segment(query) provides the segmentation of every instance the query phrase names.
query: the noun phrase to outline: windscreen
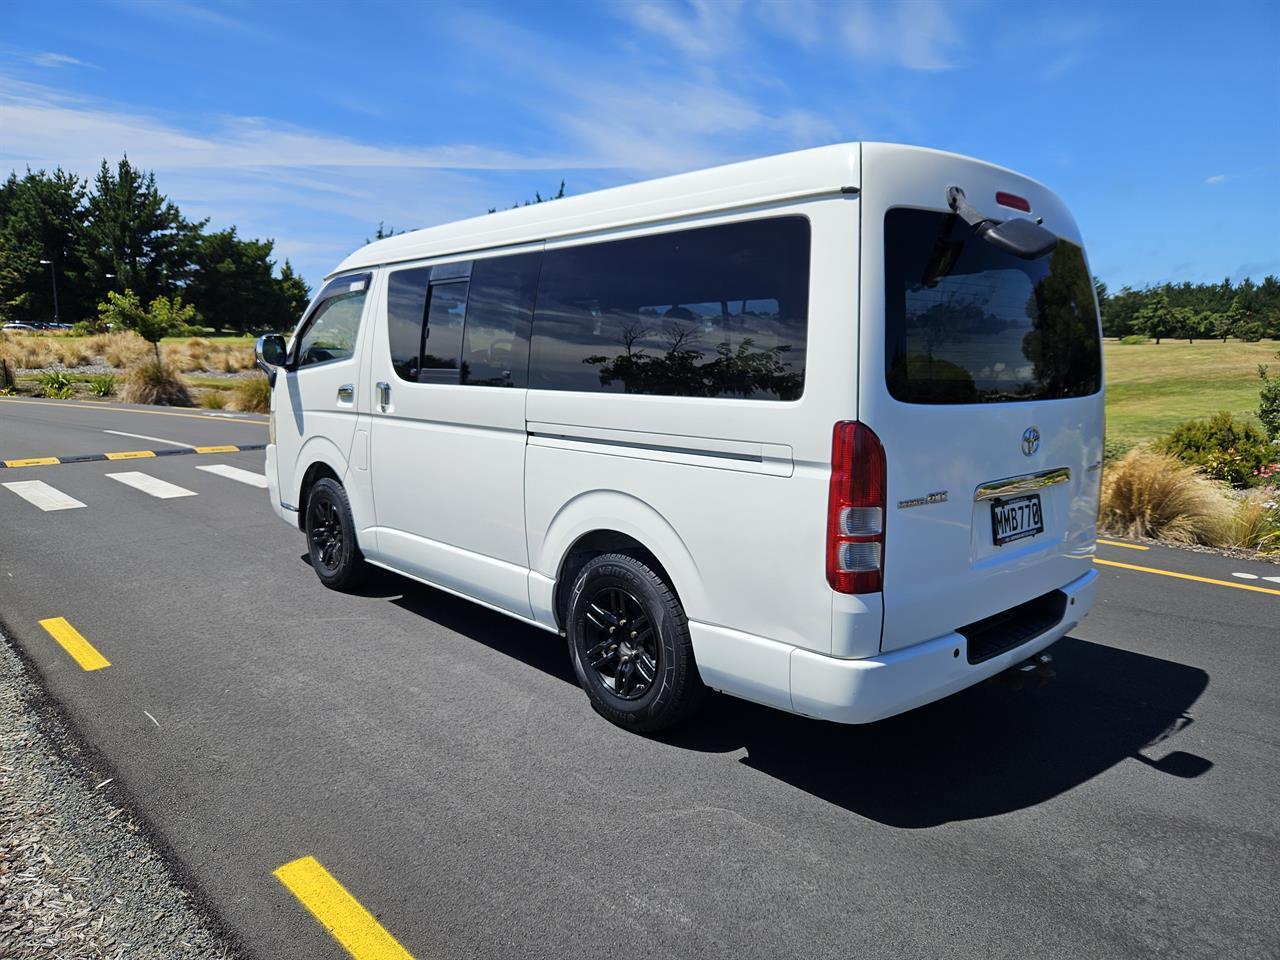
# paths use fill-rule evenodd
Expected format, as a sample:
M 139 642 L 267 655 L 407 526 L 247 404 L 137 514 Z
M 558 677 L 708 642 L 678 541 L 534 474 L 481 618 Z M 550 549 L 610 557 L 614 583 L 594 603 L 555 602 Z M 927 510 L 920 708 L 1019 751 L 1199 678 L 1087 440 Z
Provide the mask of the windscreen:
M 1041 400 L 1091 395 L 1101 388 L 1100 332 L 1092 283 L 1081 247 L 1061 239 L 1052 253 L 1037 260 L 1023 260 L 979 238 L 972 227 L 955 214 L 900 208 L 888 211 L 885 222 L 886 295 L 886 365 L 889 393 L 900 401 L 931 404 L 956 404 Z

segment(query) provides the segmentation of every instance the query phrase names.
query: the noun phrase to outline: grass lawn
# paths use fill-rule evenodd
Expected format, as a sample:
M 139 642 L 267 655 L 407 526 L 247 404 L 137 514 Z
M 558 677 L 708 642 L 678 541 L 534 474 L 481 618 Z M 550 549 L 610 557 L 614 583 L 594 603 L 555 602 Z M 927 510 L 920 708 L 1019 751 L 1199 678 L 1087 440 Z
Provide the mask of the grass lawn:
M 1107 438 L 1140 443 L 1166 433 L 1183 420 L 1207 416 L 1221 409 L 1255 421 L 1261 383 L 1256 372 L 1259 363 L 1270 363 L 1273 374 L 1280 375 L 1280 342 L 1269 340 L 1256 343 L 1209 341 L 1169 341 L 1127 345 L 1108 340 L 1104 346 L 1107 399 Z

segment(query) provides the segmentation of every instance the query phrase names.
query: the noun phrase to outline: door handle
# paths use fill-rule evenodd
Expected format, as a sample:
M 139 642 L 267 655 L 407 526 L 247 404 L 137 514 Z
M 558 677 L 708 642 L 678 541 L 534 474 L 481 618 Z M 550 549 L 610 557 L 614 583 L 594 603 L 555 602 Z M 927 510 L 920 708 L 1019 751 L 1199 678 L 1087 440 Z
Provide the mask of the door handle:
M 386 412 L 390 408 L 391 400 L 390 384 L 386 382 L 378 382 L 376 385 L 377 404 L 380 412 Z
M 343 384 L 337 388 L 337 398 L 339 402 L 346 403 L 352 403 L 354 400 L 354 386 L 351 384 Z

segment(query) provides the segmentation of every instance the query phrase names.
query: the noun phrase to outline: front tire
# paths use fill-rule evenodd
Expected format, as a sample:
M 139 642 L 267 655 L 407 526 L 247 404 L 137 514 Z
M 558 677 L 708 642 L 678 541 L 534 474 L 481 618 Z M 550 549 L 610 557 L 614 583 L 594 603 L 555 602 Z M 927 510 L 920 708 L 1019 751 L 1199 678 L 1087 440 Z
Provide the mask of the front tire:
M 335 480 L 325 477 L 316 481 L 309 491 L 306 508 L 305 526 L 310 562 L 320 580 L 325 586 L 335 590 L 348 590 L 358 585 L 365 576 L 367 569 L 356 539 L 354 523 L 345 489 Z
M 575 580 L 569 596 L 566 619 L 569 651 L 576 675 L 596 711 L 615 724 L 636 731 L 651 732 L 671 727 L 686 719 L 700 703 L 706 691 L 697 672 L 686 615 L 669 585 L 646 564 L 632 556 L 614 553 L 596 557 L 586 565 Z

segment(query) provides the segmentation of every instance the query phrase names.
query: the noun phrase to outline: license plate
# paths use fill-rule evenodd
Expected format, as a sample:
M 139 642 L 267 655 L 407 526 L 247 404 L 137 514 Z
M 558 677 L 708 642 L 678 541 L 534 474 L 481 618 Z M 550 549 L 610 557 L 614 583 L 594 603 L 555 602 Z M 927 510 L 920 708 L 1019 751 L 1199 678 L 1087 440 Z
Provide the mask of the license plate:
M 1042 533 L 1044 529 L 1041 501 L 1039 493 L 1012 498 L 994 501 L 991 506 L 992 532 L 994 545 L 998 546 Z

